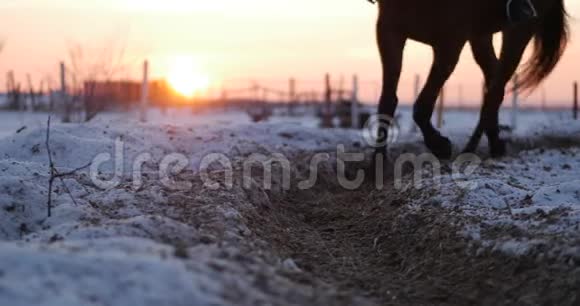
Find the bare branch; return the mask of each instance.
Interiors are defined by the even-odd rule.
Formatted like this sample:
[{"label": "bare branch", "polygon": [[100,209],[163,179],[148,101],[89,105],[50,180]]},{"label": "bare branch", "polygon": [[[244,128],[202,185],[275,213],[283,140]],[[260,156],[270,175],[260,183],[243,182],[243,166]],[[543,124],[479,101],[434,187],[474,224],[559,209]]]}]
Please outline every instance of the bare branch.
[{"label": "bare branch", "polygon": [[47,121],[46,142],[46,148],[48,156],[49,162],[49,170],[50,174],[48,190],[47,211],[48,218],[52,216],[52,197],[53,183],[55,178],[56,170],[54,167],[53,159],[52,158],[52,154],[49,143],[50,143],[50,131],[51,117],[49,116]]},{"label": "bare branch", "polygon": [[61,173],[57,173],[56,177],[59,178],[61,178],[69,176],[74,175],[78,172],[86,169],[90,167],[92,163],[89,163],[85,165],[72,170],[68,172]]},{"label": "bare branch", "polygon": [[47,142],[45,142],[49,160],[49,166],[51,171],[54,170],[54,164],[52,158],[52,156],[49,143],[50,143],[50,132],[51,120],[51,116],[49,116],[47,122],[46,141]]},{"label": "bare branch", "polygon": [[72,193],[68,187],[62,176],[60,176],[59,179],[65,190],[73,202],[74,205],[77,206],[78,206],[78,204],[76,200],[72,194]]},{"label": "bare branch", "polygon": [[50,176],[49,180],[47,206],[47,216],[50,218],[52,215],[52,194],[54,182],[55,179],[59,179],[63,187],[75,205],[79,205],[78,204],[72,193],[64,180],[66,177],[75,175],[79,171],[81,171],[90,167],[91,163],[90,163],[67,172],[60,173],[56,168],[53,161],[52,154],[50,146],[50,137],[51,117],[49,116],[47,121],[46,142],[46,148],[48,156],[49,162],[49,168]]},{"label": "bare branch", "polygon": [[126,45],[126,40],[113,37],[105,40],[96,45],[84,44],[77,42],[68,42],[68,59],[67,64],[68,78],[73,86],[76,97],[74,101],[81,102],[85,115],[83,120],[88,121],[93,118],[106,107],[105,104],[111,101],[95,101],[98,99],[96,90],[86,90],[87,83],[92,83],[101,81],[106,82],[110,80],[124,70],[123,64],[125,59]]}]

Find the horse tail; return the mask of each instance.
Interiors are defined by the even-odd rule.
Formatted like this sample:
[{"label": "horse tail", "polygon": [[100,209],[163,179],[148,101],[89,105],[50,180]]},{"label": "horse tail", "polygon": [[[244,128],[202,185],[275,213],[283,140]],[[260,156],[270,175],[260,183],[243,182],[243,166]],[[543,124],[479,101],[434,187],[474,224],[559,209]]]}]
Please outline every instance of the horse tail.
[{"label": "horse tail", "polygon": [[536,31],[534,35],[534,49],[531,57],[522,71],[521,80],[519,87],[522,89],[532,89],[538,86],[544,79],[548,77],[558,64],[568,44],[570,38],[569,21],[569,16],[565,7],[564,0],[556,0],[556,2],[552,7],[540,20]]}]

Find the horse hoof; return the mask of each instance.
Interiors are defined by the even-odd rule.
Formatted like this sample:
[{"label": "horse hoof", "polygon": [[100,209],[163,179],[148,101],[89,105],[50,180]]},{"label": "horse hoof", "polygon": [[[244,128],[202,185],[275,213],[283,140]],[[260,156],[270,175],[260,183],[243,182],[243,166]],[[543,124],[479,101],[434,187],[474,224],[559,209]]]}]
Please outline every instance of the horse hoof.
[{"label": "horse hoof", "polygon": [[442,159],[450,159],[452,155],[452,144],[449,138],[439,135],[437,135],[426,141],[426,145],[437,158]]},{"label": "horse hoof", "polygon": [[505,156],[507,151],[506,147],[507,147],[506,143],[504,140],[498,139],[498,140],[490,144],[490,154],[492,158],[499,158]]}]

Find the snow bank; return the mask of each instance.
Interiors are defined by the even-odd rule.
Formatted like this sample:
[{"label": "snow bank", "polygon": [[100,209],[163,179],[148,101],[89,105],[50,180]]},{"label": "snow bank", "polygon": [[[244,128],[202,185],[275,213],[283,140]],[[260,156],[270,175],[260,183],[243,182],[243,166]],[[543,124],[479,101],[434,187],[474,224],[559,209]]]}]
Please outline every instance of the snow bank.
[{"label": "snow bank", "polygon": [[129,244],[136,244],[132,252],[126,252],[118,247],[120,243],[98,241],[90,243],[80,244],[43,246],[33,245],[22,246],[2,243],[0,255],[0,304],[7,305],[164,305],[217,305],[223,303],[223,287],[218,281],[215,271],[202,270],[199,266],[187,266],[184,262],[172,259],[164,259],[160,256],[143,256],[144,252],[170,255],[172,251],[160,246],[150,244],[146,241],[131,240]]},{"label": "snow bank", "polygon": [[[160,161],[169,154],[179,153],[187,157],[189,164],[184,175],[194,176],[202,158],[210,153],[221,153],[234,159],[255,153],[269,154],[282,153],[290,157],[301,152],[335,151],[338,144],[352,145],[362,141],[357,132],[308,128],[294,124],[265,124],[224,127],[158,125],[115,120],[79,125],[54,125],[50,132],[50,144],[56,166],[62,173],[84,165],[99,155],[110,154],[111,160],[98,168],[102,176],[110,178],[119,167],[114,161],[119,152],[117,143],[122,143],[121,176],[119,184],[103,190],[93,184],[86,168],[54,184],[52,217],[47,219],[48,157],[45,145],[46,129],[25,130],[20,133],[0,140],[0,305],[253,305],[262,304],[283,305],[316,303],[349,305],[355,302],[339,298],[339,294],[322,283],[301,284],[293,282],[282,274],[299,271],[290,259],[283,259],[267,253],[244,223],[243,211],[263,209],[254,199],[264,191],[249,194],[239,187],[210,189],[197,182],[188,190],[172,191],[165,188],[154,173]],[[141,188],[133,189],[132,178],[134,160],[143,153],[151,154]]]},{"label": "snow bank", "polygon": [[[557,149],[524,151],[517,155],[499,160],[486,160],[470,175],[462,178],[459,184],[449,173],[437,178],[428,178],[427,189],[422,192],[426,195],[432,195],[442,207],[466,222],[463,235],[485,247],[517,256],[531,255],[580,260],[580,251],[577,246],[580,241],[580,178],[578,174],[580,170],[580,146]],[[433,197],[422,197],[413,201],[413,206],[419,208],[433,201]],[[439,185],[431,181],[435,179],[440,180]]]},{"label": "snow bank", "polygon": [[93,185],[86,170],[80,171],[75,177],[65,180],[66,188],[57,180],[55,184],[54,207],[54,218],[46,219],[46,206],[48,186],[48,157],[45,144],[46,128],[25,132],[0,140],[0,212],[0,240],[17,240],[29,233],[36,233],[41,230],[58,226],[74,227],[69,221],[93,219],[99,217],[94,207],[121,207],[114,213],[124,217],[133,217],[141,212],[144,199],[148,200],[150,206],[160,207],[167,201],[168,193],[160,184],[153,184],[138,192],[131,189],[132,168],[136,159],[144,153],[152,155],[143,172],[159,170],[159,161],[171,154],[182,154],[189,162],[189,170],[199,171],[200,161],[210,153],[220,153],[233,159],[257,153],[268,155],[279,152],[289,156],[296,152],[335,151],[338,144],[349,146],[363,141],[355,131],[323,130],[290,124],[264,124],[240,126],[228,128],[216,127],[159,126],[117,121],[105,123],[74,125],[54,125],[50,132],[50,144],[54,162],[59,171],[66,172],[94,161],[96,156],[103,155],[109,156],[110,160],[100,165],[99,170],[103,177],[112,177],[116,170],[121,170],[120,179],[123,183],[112,190],[101,190]]}]

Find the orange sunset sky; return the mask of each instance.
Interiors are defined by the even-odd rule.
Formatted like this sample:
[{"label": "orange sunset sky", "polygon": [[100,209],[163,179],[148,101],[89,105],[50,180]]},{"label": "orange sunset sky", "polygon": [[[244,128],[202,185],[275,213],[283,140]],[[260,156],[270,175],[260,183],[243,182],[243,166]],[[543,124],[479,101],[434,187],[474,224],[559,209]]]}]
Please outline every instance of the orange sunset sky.
[{"label": "orange sunset sky", "polygon": [[[324,72],[332,73],[336,82],[342,75],[348,85],[352,74],[357,73],[363,83],[363,96],[370,102],[375,99],[380,79],[379,57],[375,47],[374,28],[377,8],[364,0],[162,0],[0,0],[0,37],[6,44],[0,56],[0,89],[4,89],[6,71],[13,70],[18,80],[24,82],[28,72],[36,83],[47,75],[56,79],[59,60],[67,60],[67,51],[71,44],[81,44],[89,50],[96,50],[107,44],[119,49],[126,47],[124,62],[126,67],[117,76],[125,78],[139,78],[140,63],[145,59],[151,60],[151,70],[154,77],[167,77],[175,58],[190,58],[197,72],[206,76],[211,87],[246,87],[252,80],[284,89],[290,76],[298,79],[298,89],[320,89]],[[580,25],[572,18],[573,41],[561,65],[541,90],[528,97],[528,103],[537,103],[543,90],[549,101],[567,101],[571,99],[571,83],[580,77]],[[447,95],[451,101],[458,99],[461,85],[464,101],[476,101],[481,92],[481,76],[471,57],[470,51],[466,47],[460,66],[448,84]],[[403,73],[399,95],[405,103],[412,97],[414,73],[425,77],[431,62],[431,49],[413,42],[407,46]],[[567,0],[568,10],[574,18],[580,10],[580,0]]]}]

